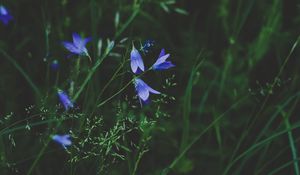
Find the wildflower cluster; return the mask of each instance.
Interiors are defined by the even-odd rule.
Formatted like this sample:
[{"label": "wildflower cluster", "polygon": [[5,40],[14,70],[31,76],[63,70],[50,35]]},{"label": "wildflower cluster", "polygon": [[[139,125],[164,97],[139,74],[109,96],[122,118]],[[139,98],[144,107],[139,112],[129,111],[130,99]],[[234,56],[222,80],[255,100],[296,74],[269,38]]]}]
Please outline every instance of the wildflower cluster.
[{"label": "wildflower cluster", "polygon": [[[148,85],[140,78],[136,77],[135,79],[134,77],[134,85],[137,92],[137,94],[139,98],[143,103],[147,103],[149,98],[150,93],[156,94],[160,94],[160,92],[156,90],[155,90]],[[142,57],[137,49],[136,49],[133,44],[131,54],[130,52],[131,69],[134,74],[139,74],[145,71],[145,68]],[[170,54],[165,54],[165,49],[161,49],[161,51],[156,61],[149,69],[150,70],[158,71],[161,70],[165,70],[173,67],[176,66],[169,61],[165,61],[169,58]]]},{"label": "wildflower cluster", "polygon": [[[142,131],[152,127],[155,122],[149,121],[144,117],[139,123],[139,127],[135,122],[137,121],[127,120],[131,117],[126,116],[116,121],[112,128],[108,129],[103,129],[102,124],[102,118],[100,118],[84,115],[84,117],[81,116],[81,126],[86,126],[74,132],[70,128],[69,133],[58,134],[56,129],[49,134],[51,140],[59,144],[65,150],[69,153],[68,147],[72,146],[73,150],[78,151],[76,155],[74,155],[70,161],[74,162],[94,156],[101,157],[101,159],[106,160],[110,155],[114,160],[117,158],[124,159],[124,152],[128,152],[129,148],[122,144],[120,140],[133,131]],[[57,83],[54,87],[55,91],[60,103],[59,107],[55,109],[54,114],[63,109],[62,115],[52,117],[55,122],[58,122],[57,128],[61,127],[62,122],[68,119],[78,119],[75,117],[63,117],[71,113],[72,113],[75,106],[75,101],[84,87],[98,67],[102,60],[96,59],[93,67],[89,69],[86,81],[82,84],[74,88],[74,84],[79,82],[77,78],[80,72],[80,60],[85,57],[89,58],[90,62],[93,63],[93,61],[86,46],[92,39],[91,37],[83,38],[79,34],[74,32],[72,35],[72,41],[62,41],[61,45],[71,53],[66,57],[78,56],[74,71],[71,72],[72,76],[67,82],[71,82],[70,89],[68,92],[57,87]],[[148,103],[150,94],[160,94],[162,93],[152,88],[142,80],[141,76],[148,71],[157,71],[169,69],[175,66],[173,63],[167,60],[170,56],[170,54],[166,54],[164,49],[161,49],[160,53],[154,64],[150,67],[146,68],[140,51],[145,54],[149,53],[150,49],[154,44],[154,40],[147,40],[138,51],[133,44],[130,56],[130,68],[135,77],[127,84],[129,85],[133,82],[138,97],[141,103]],[[6,26],[13,18],[7,8],[1,5],[0,6],[0,21]],[[57,58],[53,58],[48,67],[53,71],[58,71],[61,67]],[[107,47],[104,53],[104,57],[112,55],[111,51],[114,46],[114,41],[107,40]],[[146,146],[142,144],[136,144],[135,148],[139,148],[142,155],[146,150]],[[98,45],[98,53],[96,58],[101,56],[102,40],[99,40]],[[77,138],[83,136],[83,140],[76,142],[71,139]],[[146,143],[146,141],[151,137],[147,136],[141,140]],[[81,91],[73,93],[77,87],[81,88]],[[10,135],[10,139],[13,145],[15,145],[14,139]],[[26,129],[30,130],[30,126],[27,121]],[[44,114],[49,111],[43,109]],[[43,116],[41,120],[46,120]],[[122,43],[123,39],[119,42]],[[0,119],[0,125],[2,122]]]}]

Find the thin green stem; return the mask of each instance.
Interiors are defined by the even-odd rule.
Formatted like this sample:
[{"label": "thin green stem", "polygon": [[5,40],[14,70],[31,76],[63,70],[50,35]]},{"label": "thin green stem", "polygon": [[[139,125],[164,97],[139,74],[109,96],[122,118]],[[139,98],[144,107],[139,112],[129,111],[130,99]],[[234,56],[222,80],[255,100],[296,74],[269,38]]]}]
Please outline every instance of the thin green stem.
[{"label": "thin green stem", "polygon": [[[237,146],[230,159],[231,160],[233,159],[237,152],[242,142],[246,137],[247,134],[255,123],[258,117],[262,112],[269,99],[271,94],[268,93],[262,104],[261,104],[259,109],[257,113],[255,115],[252,123],[245,129],[245,133],[239,140],[237,144]],[[281,75],[285,67],[291,56],[298,44],[300,39],[300,35],[298,35],[297,39],[290,50],[289,54],[288,54],[283,63],[278,73],[275,77],[271,85],[271,89],[272,91],[274,87],[277,82],[277,78]]]},{"label": "thin green stem", "polygon": [[131,79],[127,84],[114,94],[110,97],[105,100],[96,106],[99,107],[100,107],[115,97],[125,90],[130,84],[134,82],[134,81],[137,77],[141,77],[143,75],[147,72],[151,70],[151,68],[147,70],[138,76]]},{"label": "thin green stem", "polygon": [[[45,151],[48,145],[52,139],[53,138],[49,137],[48,138],[45,144],[38,154],[36,158],[30,167],[27,173],[27,175],[31,175],[35,167],[41,158]],[[53,130],[55,131],[59,128],[62,123],[63,120],[61,118],[59,121],[58,119],[58,124],[57,124],[55,129]]]},{"label": "thin green stem", "polygon": [[175,166],[187,152],[188,151],[190,150],[193,145],[199,141],[201,137],[221,119],[230,111],[235,108],[243,101],[248,98],[248,95],[243,98],[239,100],[235,103],[229,107],[229,109],[225,111],[225,112],[220,115],[212,122],[201,132],[196,136],[195,137],[181,152],[173,161],[162,173],[162,175],[164,175],[168,174],[169,170],[174,168]]},{"label": "thin green stem", "polygon": [[296,162],[300,161],[300,157],[299,157],[294,160],[288,162],[279,167],[274,169],[269,173],[268,174],[268,175],[272,175],[279,172],[280,171],[285,168],[289,166],[295,162]]},{"label": "thin green stem", "polygon": [[229,171],[234,164],[242,158],[247,155],[248,155],[248,153],[253,151],[260,147],[261,146],[265,144],[282,135],[287,133],[287,132],[291,131],[300,127],[300,126],[298,123],[297,125],[290,127],[292,128],[286,129],[284,130],[272,135],[272,136],[269,137],[264,140],[261,140],[263,141],[256,143],[258,144],[255,144],[249,148],[241,154],[235,159],[231,162],[230,163],[224,171],[223,175],[229,174],[228,173]]},{"label": "thin green stem", "polygon": [[117,75],[122,68],[123,68],[124,64],[125,63],[121,63],[121,64],[115,72],[111,78],[102,89],[97,98],[97,101],[100,97],[101,99],[101,97],[107,88],[110,84],[117,76]]},{"label": "thin green stem", "polygon": [[[75,101],[77,101],[76,100],[82,92],[85,87],[99,66],[100,66],[106,56],[107,57],[109,55],[110,51],[108,51],[98,60],[94,66],[90,71],[84,81],[80,87],[80,88],[74,96],[72,100]],[[114,38],[118,38],[125,30],[138,14],[139,12],[139,8],[135,8],[135,9],[133,13],[119,31],[117,31]]]},{"label": "thin green stem", "polygon": [[76,101],[76,100],[80,95],[92,77],[96,71],[99,66],[100,66],[104,59],[108,56],[109,52],[106,52],[101,58],[97,60],[97,61],[90,71],[89,72],[84,81],[80,87],[81,88],[77,91],[72,100],[75,101]]},{"label": "thin green stem", "polygon": [[122,92],[132,83],[133,83],[133,82],[135,78],[132,79],[122,88],[110,97],[105,100],[96,106],[99,107],[100,107],[109,101]]},{"label": "thin green stem", "polygon": [[140,9],[138,5],[136,5],[137,7],[135,8],[133,13],[132,14],[126,22],[121,28],[121,29],[117,31],[114,37],[114,39],[117,39],[125,30],[130,24],[139,13]]},{"label": "thin green stem", "polygon": [[295,145],[294,140],[291,129],[291,127],[288,117],[285,113],[281,113],[283,114],[284,122],[285,125],[288,130],[289,130],[287,134],[288,134],[288,137],[290,145],[292,156],[294,161],[293,162],[295,175],[299,175],[300,174],[299,171],[299,167],[297,159],[298,158],[297,154],[297,150]]},{"label": "thin green stem", "polygon": [[9,62],[13,64],[16,69],[20,72],[29,84],[37,95],[38,95],[39,98],[43,97],[42,96],[40,91],[35,84],[28,75],[23,69],[15,60],[14,58],[13,58],[9,55],[3,50],[0,47],[0,51]]}]

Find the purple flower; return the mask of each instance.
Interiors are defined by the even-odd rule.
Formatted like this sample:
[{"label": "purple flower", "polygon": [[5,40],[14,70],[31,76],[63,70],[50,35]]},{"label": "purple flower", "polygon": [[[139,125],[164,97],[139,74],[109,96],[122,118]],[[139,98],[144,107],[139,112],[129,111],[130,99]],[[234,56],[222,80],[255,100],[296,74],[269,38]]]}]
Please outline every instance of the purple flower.
[{"label": "purple flower", "polygon": [[70,42],[66,41],[62,42],[62,43],[66,49],[70,51],[72,53],[78,55],[85,56],[89,56],[88,51],[85,45],[91,40],[90,36],[89,38],[81,38],[78,33],[73,33],[72,38],[73,36],[73,42]]},{"label": "purple flower", "polygon": [[135,88],[137,92],[138,96],[143,102],[147,102],[150,93],[156,94],[160,94],[161,93],[157,91],[148,86],[144,81],[138,78],[137,77],[134,81]]},{"label": "purple flower", "polygon": [[162,49],[158,58],[156,62],[153,64],[152,69],[155,70],[163,70],[168,69],[175,66],[175,65],[170,62],[171,61],[166,61],[166,59],[171,55],[169,54],[165,54],[165,50],[163,49]]},{"label": "purple flower", "polygon": [[133,73],[138,73],[140,71],[144,71],[144,64],[141,56],[137,49],[136,49],[133,44],[132,50],[130,55],[131,65],[131,69]]},{"label": "purple flower", "polygon": [[0,5],[0,19],[4,25],[7,25],[9,21],[13,19],[13,18],[10,14],[9,12],[4,6]]},{"label": "purple flower", "polygon": [[52,71],[57,71],[59,68],[59,64],[57,60],[53,60],[50,65]]},{"label": "purple flower", "polygon": [[68,134],[64,134],[66,135],[54,135],[52,136],[52,140],[53,140],[58,143],[62,145],[65,150],[66,148],[66,146],[70,146],[72,143],[70,139],[70,135]]},{"label": "purple flower", "polygon": [[74,106],[73,104],[66,93],[63,91],[59,89],[58,90],[58,96],[66,111],[70,108],[73,108]]}]

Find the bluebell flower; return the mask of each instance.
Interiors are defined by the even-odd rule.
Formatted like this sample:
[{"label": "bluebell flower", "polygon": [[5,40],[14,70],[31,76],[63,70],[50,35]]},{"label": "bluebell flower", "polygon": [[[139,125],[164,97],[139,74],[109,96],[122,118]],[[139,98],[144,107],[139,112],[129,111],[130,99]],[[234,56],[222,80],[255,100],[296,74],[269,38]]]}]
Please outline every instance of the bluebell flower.
[{"label": "bluebell flower", "polygon": [[133,73],[139,73],[140,71],[144,71],[144,64],[141,56],[137,49],[136,49],[133,44],[132,50],[130,56],[131,65],[131,69]]},{"label": "bluebell flower", "polygon": [[155,70],[163,70],[168,69],[175,66],[175,65],[170,62],[171,61],[166,61],[166,59],[171,55],[169,54],[165,54],[165,50],[163,49],[162,49],[158,58],[156,62],[153,64],[152,69]]},{"label": "bluebell flower", "polygon": [[52,136],[52,140],[53,140],[58,143],[62,145],[65,150],[66,148],[66,147],[71,145],[72,143],[70,139],[70,135],[68,134],[64,134],[66,135],[54,135]]},{"label": "bluebell flower", "polygon": [[150,51],[151,47],[153,47],[155,42],[154,41],[154,40],[149,39],[145,41],[141,47],[141,49],[139,49],[146,53],[148,53]]},{"label": "bluebell flower", "polygon": [[66,111],[69,110],[69,109],[74,107],[73,103],[72,102],[68,96],[65,92],[59,89],[58,90],[58,96]]},{"label": "bluebell flower", "polygon": [[82,56],[89,56],[88,51],[86,47],[86,44],[91,40],[90,36],[89,38],[81,38],[81,36],[79,34],[75,33],[74,32],[72,36],[73,38],[73,42],[70,42],[66,41],[62,42],[65,48],[71,52],[71,53]]},{"label": "bluebell flower", "polygon": [[9,12],[4,6],[0,5],[0,19],[4,25],[6,25],[10,22],[9,21],[13,19],[13,18]]},{"label": "bluebell flower", "polygon": [[59,69],[59,64],[57,60],[53,60],[50,65],[51,69],[51,70],[56,71]]},{"label": "bluebell flower", "polygon": [[134,82],[135,88],[137,92],[139,99],[140,99],[144,102],[148,102],[147,101],[149,97],[150,93],[156,94],[160,94],[161,93],[153,89],[149,86],[142,80],[138,78],[135,78]]}]

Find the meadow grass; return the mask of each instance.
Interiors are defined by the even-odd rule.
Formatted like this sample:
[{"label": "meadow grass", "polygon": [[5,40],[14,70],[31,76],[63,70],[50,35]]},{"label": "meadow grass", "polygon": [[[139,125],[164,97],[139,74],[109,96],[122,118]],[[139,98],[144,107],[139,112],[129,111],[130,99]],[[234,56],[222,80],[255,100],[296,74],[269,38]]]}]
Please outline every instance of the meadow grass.
[{"label": "meadow grass", "polygon": [[[263,1],[243,0],[184,1],[180,0],[132,0],[128,1],[104,0],[73,1],[69,0],[49,1],[20,0],[11,2],[1,1],[3,7],[14,17],[7,25],[1,23],[0,28],[0,142],[0,174],[48,175],[53,174],[146,174],[166,174],[253,175],[274,175],[300,174],[299,165],[299,100],[300,96],[299,61],[300,20],[299,3],[295,1],[267,0]],[[70,56],[62,41],[71,41],[73,32],[77,32],[83,38],[92,37],[91,41],[86,44],[87,52],[78,47],[80,54]],[[170,56],[167,61],[174,63],[175,67],[159,71],[152,66],[163,47]],[[132,71],[132,55],[133,45],[140,52],[146,70],[138,74]],[[73,144],[67,146],[61,141],[54,141],[53,136],[59,134],[68,134]],[[150,91],[149,102],[144,102],[140,91]],[[154,45],[146,49],[146,40],[154,40]],[[137,79],[142,79],[149,87],[139,85]],[[58,63],[57,71],[53,69],[54,63]],[[65,92],[69,99],[58,93]],[[161,93],[156,95],[150,88]]]}]

